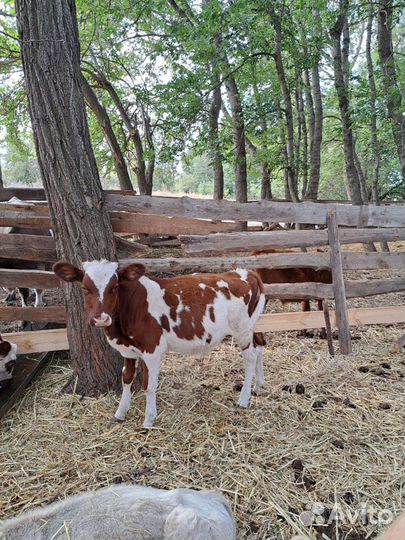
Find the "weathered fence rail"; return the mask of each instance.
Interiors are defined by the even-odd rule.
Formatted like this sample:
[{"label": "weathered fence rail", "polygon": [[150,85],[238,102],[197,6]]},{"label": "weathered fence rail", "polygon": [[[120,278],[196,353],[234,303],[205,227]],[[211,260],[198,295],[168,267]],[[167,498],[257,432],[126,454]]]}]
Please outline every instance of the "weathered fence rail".
[{"label": "weathered fence rail", "polygon": [[352,206],[335,204],[306,202],[304,203],[276,202],[264,200],[241,203],[224,200],[220,201],[200,199],[192,199],[188,197],[174,198],[169,197],[141,196],[129,197],[121,195],[109,194],[106,197],[108,211],[118,211],[139,212],[162,215],[217,219],[221,220],[226,219],[241,221],[292,222],[314,224],[326,224],[326,216],[328,211],[334,208],[337,213],[338,225],[360,227],[405,227],[405,214],[402,207],[388,206]]},{"label": "weathered fence rail", "polygon": [[[244,232],[230,233],[225,235],[220,233],[206,236],[200,235],[179,235],[185,253],[190,256],[215,255],[223,253],[252,251],[269,248],[273,249],[304,248],[327,245],[329,242],[327,230],[295,231]],[[340,244],[362,243],[405,240],[405,229],[399,228],[375,229],[347,229],[341,228],[339,232]]]},{"label": "weathered fence rail", "polygon": [[[402,207],[394,206],[380,206],[370,205],[358,206],[334,203],[319,203],[307,202],[303,203],[277,202],[264,200],[241,203],[225,200],[219,201],[204,199],[194,199],[187,197],[163,197],[114,194],[110,192],[106,194],[106,201],[107,209],[111,212],[124,212],[176,217],[200,218],[217,220],[287,222],[314,224],[322,225],[326,224],[326,216],[329,210],[336,209],[338,226],[367,227],[405,227],[405,214]],[[37,206],[32,203],[31,208]],[[43,204],[38,205],[43,208]]]},{"label": "weathered fence rail", "polygon": [[[31,332],[20,332],[4,334],[8,340],[17,344],[20,354],[68,350],[69,346],[67,338],[66,329],[56,329]],[[323,312],[290,312],[288,313],[274,313],[262,315],[259,319],[255,331],[270,332],[311,329],[325,327]],[[350,326],[360,326],[374,324],[392,324],[405,322],[405,312],[402,306],[389,306],[391,307],[368,308],[357,308],[348,310]],[[330,311],[331,325],[336,328],[336,316],[334,311]]]}]

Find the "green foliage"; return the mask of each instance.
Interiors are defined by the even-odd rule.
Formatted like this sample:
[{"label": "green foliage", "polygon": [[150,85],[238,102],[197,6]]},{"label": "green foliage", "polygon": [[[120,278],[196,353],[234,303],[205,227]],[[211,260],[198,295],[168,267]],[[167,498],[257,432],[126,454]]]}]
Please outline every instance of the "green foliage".
[{"label": "green foliage", "polygon": [[[210,196],[213,191],[213,171],[210,156],[208,116],[215,77],[220,76],[224,109],[220,116],[219,136],[224,168],[225,196],[234,197],[234,142],[229,102],[224,82],[227,70],[233,74],[241,96],[246,135],[249,141],[248,162],[248,189],[250,197],[260,197],[262,164],[267,162],[272,178],[272,189],[274,197],[284,197],[284,155],[281,134],[284,123],[283,101],[274,62],[274,32],[267,0],[206,0],[191,2],[176,0],[177,10],[166,0],[76,0],[80,35],[83,72],[93,86],[99,100],[106,110],[133,177],[138,163],[130,133],[109,93],[96,78],[101,73],[111,83],[132,123],[140,132],[146,161],[156,158],[154,185],[155,190],[178,191]],[[331,66],[329,30],[336,20],[337,4],[328,0],[275,0],[271,5],[281,24],[283,61],[294,109],[295,144],[298,153],[298,117],[296,92],[303,87],[302,77],[304,69],[309,71],[320,60],[324,114],[320,198],[347,198],[341,128]],[[5,182],[38,182],[29,125],[29,116],[22,76],[13,1],[5,0],[3,11],[12,17],[0,15],[0,119],[3,129],[0,133]],[[370,142],[370,112],[368,75],[364,52],[364,22],[367,18],[367,3],[350,3],[351,62],[350,97],[357,152],[370,190],[372,179],[372,154]],[[389,193],[400,180],[400,170],[389,122],[386,117],[385,89],[381,83],[374,24],[373,55],[377,85],[378,132],[381,148],[380,194]],[[95,117],[89,112],[89,124],[92,143],[104,186],[118,186],[109,147]],[[405,71],[404,9],[399,6],[395,9],[393,34],[398,80],[403,82]],[[303,161],[303,143],[301,139],[299,159]],[[215,46],[214,37],[220,35],[219,49]],[[150,119],[150,130],[144,123],[145,116]],[[306,108],[305,121],[309,130],[309,116]],[[299,193],[304,181],[301,175]]]}]

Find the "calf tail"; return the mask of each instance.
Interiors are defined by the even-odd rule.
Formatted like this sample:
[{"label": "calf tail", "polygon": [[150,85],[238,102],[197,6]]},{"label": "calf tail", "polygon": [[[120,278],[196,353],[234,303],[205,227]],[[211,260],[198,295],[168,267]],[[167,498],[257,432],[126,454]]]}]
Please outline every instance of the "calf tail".
[{"label": "calf tail", "polygon": [[140,360],[140,371],[141,371],[140,375],[142,388],[146,391],[148,387],[148,369],[144,361],[142,360]]}]

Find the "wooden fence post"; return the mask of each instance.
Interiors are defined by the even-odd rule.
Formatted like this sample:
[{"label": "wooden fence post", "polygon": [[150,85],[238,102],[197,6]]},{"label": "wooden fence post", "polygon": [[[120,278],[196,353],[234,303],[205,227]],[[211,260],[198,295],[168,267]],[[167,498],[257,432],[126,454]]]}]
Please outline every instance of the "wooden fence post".
[{"label": "wooden fence post", "polygon": [[336,312],[336,321],[338,329],[340,352],[343,354],[350,354],[352,350],[348,313],[346,299],[341,252],[338,233],[338,229],[335,208],[328,211],[327,217],[328,235],[330,250],[330,257]]}]

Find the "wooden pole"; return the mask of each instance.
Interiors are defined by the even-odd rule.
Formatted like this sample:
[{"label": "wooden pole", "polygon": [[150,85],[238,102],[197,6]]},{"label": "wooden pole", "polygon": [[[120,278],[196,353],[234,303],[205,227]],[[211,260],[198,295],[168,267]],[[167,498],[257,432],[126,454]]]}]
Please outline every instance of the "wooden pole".
[{"label": "wooden pole", "polygon": [[339,240],[337,220],[335,209],[330,209],[327,215],[328,235],[330,250],[330,259],[332,274],[333,286],[335,301],[337,325],[338,329],[340,352],[343,354],[350,354],[352,351],[351,338],[350,334],[348,312],[346,300],[345,286],[343,274],[342,258]]}]

